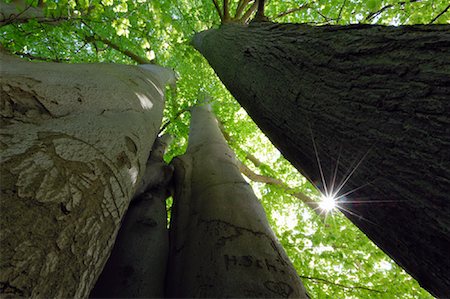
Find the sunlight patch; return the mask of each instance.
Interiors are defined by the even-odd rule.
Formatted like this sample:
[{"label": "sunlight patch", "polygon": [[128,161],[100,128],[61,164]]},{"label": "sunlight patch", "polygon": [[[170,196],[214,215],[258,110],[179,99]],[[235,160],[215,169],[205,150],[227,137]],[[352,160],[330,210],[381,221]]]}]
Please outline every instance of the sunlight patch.
[{"label": "sunlight patch", "polygon": [[149,98],[145,95],[140,93],[136,93],[137,96],[140,101],[141,107],[146,110],[150,110],[153,106],[153,104]]},{"label": "sunlight patch", "polygon": [[136,167],[132,167],[132,168],[128,170],[128,172],[130,176],[131,181],[133,185],[133,187],[136,183],[138,175],[138,171]]}]

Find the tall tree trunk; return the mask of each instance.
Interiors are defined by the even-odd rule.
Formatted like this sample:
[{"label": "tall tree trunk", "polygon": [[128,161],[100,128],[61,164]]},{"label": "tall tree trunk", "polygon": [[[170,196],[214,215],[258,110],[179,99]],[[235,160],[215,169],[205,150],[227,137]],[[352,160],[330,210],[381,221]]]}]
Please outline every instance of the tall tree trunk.
[{"label": "tall tree trunk", "polygon": [[167,281],[167,296],[172,297],[208,297],[212,298],[243,297],[276,297],[307,298],[304,288],[292,265],[268,224],[264,210],[248,184],[242,177],[237,166],[234,154],[227,145],[211,112],[204,107],[197,107],[192,110],[191,128],[187,153],[175,160],[175,189],[174,204],[170,232],[170,254]]},{"label": "tall tree trunk", "polygon": [[169,195],[169,183],[172,177],[173,167],[166,164],[163,158],[165,151],[170,139],[167,134],[155,140],[146,168],[143,178],[145,187],[139,188],[125,215],[110,256],[94,288],[90,294],[90,298],[163,298],[169,244],[167,224],[167,215],[165,201]]},{"label": "tall tree trunk", "polygon": [[163,87],[170,71],[150,65],[148,71],[138,67],[107,64],[92,64],[70,65],[51,63],[32,63],[1,55],[1,89],[1,152],[0,283],[3,296],[43,298],[87,297],[110,252],[122,218],[143,174],[149,153],[161,122],[164,102]]},{"label": "tall tree trunk", "polygon": [[311,181],[324,190],[316,155],[318,154],[329,188],[334,169],[338,163],[338,181],[343,179],[355,168],[354,172],[339,193],[348,195],[339,200],[340,210],[424,287],[436,296],[450,297],[450,260],[447,255],[450,245],[450,204],[449,200],[450,180],[450,117],[450,25],[388,27],[360,25],[311,27],[305,25],[262,23],[256,23],[247,27],[236,25],[226,25],[217,30],[209,30],[196,35],[194,45],[206,58],[224,83],[253,119],[289,161]]}]

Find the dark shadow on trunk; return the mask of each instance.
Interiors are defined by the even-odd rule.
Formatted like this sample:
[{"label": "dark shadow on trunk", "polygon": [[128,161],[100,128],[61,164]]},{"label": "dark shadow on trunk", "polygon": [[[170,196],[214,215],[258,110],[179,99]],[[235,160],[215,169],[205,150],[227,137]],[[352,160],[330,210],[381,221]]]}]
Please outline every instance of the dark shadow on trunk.
[{"label": "dark shadow on trunk", "polygon": [[[388,27],[363,25],[311,27],[299,24],[276,24],[264,22],[248,26],[226,25],[217,30],[209,30],[194,36],[194,45],[206,58],[227,87],[262,130],[290,162],[321,190],[331,187],[334,170],[338,163],[336,187],[339,181],[346,182],[340,191],[339,205],[342,212],[425,288],[437,297],[450,297],[450,260],[448,256],[450,245],[450,204],[449,200],[450,180],[450,55],[450,25]],[[321,176],[316,157],[320,157],[325,183]]]}]

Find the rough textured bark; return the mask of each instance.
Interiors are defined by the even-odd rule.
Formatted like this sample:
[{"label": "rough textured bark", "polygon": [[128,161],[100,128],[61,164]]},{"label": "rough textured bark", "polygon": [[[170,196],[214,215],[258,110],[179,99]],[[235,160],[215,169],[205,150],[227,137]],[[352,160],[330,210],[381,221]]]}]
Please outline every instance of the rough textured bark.
[{"label": "rough textured bark", "polygon": [[114,247],[106,264],[90,295],[91,298],[164,298],[164,282],[166,271],[169,244],[167,224],[167,216],[165,200],[169,195],[169,183],[172,177],[173,168],[165,163],[163,157],[168,141],[165,135],[155,140],[143,177],[144,184],[136,191],[135,197],[131,203],[125,215],[115,242]]},{"label": "rough textured bark", "polygon": [[174,179],[175,189],[174,204],[170,231],[170,254],[167,281],[167,297],[241,298],[245,297],[284,298],[307,298],[304,288],[292,265],[268,224],[264,210],[250,187],[242,177],[236,164],[236,159],[221,134],[214,116],[205,107],[195,107],[192,112],[191,128],[187,153],[174,161],[175,169]]},{"label": "rough textured bark", "polygon": [[316,160],[314,141],[329,186],[335,166],[339,164],[337,181],[342,180],[352,169],[357,168],[339,193],[344,194],[353,191],[340,200],[341,211],[379,246],[435,296],[450,297],[450,260],[447,255],[450,245],[450,163],[450,99],[450,25],[386,27],[365,25],[310,27],[305,25],[256,23],[249,26],[227,25],[219,29],[202,32],[194,38],[194,45],[206,58],[224,83],[253,119],[290,162],[323,191],[324,187]]},{"label": "rough textured bark", "polygon": [[0,279],[2,296],[44,298],[82,298],[87,296],[108,257],[122,217],[145,169],[146,161],[161,122],[163,106],[163,88],[170,71],[150,65],[148,71],[138,67],[102,64],[67,65],[54,63],[29,63],[10,56],[1,55],[1,156]]}]

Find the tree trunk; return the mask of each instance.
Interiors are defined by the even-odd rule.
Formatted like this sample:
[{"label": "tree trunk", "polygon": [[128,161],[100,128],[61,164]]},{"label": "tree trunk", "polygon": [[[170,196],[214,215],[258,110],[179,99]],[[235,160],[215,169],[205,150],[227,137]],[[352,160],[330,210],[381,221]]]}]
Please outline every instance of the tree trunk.
[{"label": "tree trunk", "polygon": [[328,187],[333,186],[331,177],[337,164],[338,182],[355,170],[338,194],[347,194],[339,200],[340,210],[424,287],[436,296],[450,297],[450,260],[447,255],[450,245],[450,204],[449,200],[450,180],[450,117],[450,25],[388,27],[363,25],[310,27],[305,25],[262,23],[256,23],[247,27],[236,25],[226,25],[217,30],[208,30],[194,37],[194,45],[206,58],[224,83],[258,125],[291,163],[322,190],[326,187],[321,178],[316,156],[318,154]]},{"label": "tree trunk", "polygon": [[164,298],[164,282],[166,271],[169,244],[167,224],[167,216],[165,200],[170,195],[168,186],[172,176],[173,168],[167,165],[163,159],[165,149],[168,144],[167,134],[155,140],[143,177],[145,188],[139,188],[125,215],[110,256],[94,288],[90,294],[90,298]]},{"label": "tree trunk", "polygon": [[110,252],[121,220],[144,171],[148,155],[161,123],[164,100],[162,91],[169,71],[151,65],[149,71],[139,67],[107,64],[92,64],[70,65],[51,63],[30,63],[2,54],[1,129],[1,208],[0,271],[1,291],[5,297],[61,298],[68,297],[82,298],[88,295]]},{"label": "tree trunk", "polygon": [[307,298],[304,288],[292,265],[268,224],[264,210],[248,184],[242,177],[236,164],[236,158],[226,143],[211,112],[203,107],[195,107],[192,112],[191,128],[187,153],[175,160],[175,189],[174,204],[170,232],[170,254],[167,281],[167,297],[207,297],[211,298],[276,297]]}]

